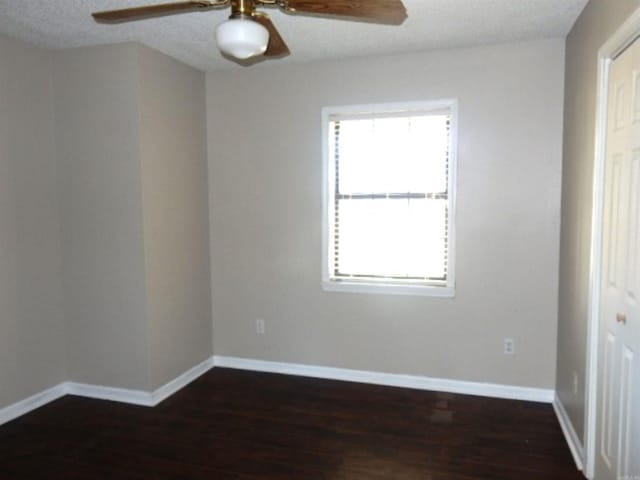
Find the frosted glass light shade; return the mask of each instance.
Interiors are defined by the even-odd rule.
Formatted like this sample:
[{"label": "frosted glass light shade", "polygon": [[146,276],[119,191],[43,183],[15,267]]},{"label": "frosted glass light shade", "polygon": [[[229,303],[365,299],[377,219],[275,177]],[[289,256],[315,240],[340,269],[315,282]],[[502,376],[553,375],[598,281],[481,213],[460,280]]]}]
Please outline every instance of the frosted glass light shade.
[{"label": "frosted glass light shade", "polygon": [[216,38],[218,46],[221,51],[239,59],[247,59],[254,56],[262,54],[266,51],[269,39],[269,32],[264,26],[252,20],[241,19],[230,19],[218,25],[216,29]]}]

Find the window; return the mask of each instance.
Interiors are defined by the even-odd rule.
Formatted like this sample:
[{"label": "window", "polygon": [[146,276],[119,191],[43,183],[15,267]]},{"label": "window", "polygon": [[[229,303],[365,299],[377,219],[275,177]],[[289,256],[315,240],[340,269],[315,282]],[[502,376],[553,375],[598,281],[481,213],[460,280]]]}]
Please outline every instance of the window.
[{"label": "window", "polygon": [[323,109],[324,164],[323,289],[335,291],[450,296],[454,295],[454,197],[456,154],[455,150],[457,102],[453,100],[439,102],[331,108]]}]

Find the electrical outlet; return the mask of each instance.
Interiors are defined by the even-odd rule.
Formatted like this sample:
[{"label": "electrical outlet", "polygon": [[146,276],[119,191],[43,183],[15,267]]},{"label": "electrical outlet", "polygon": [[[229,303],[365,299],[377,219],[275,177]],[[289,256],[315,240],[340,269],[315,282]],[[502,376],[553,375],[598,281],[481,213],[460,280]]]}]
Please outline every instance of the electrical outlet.
[{"label": "electrical outlet", "polygon": [[505,355],[514,355],[515,353],[515,340],[510,338],[506,338],[505,337],[503,346]]},{"label": "electrical outlet", "polygon": [[578,394],[579,386],[579,377],[577,372],[575,370],[573,373],[573,394],[576,395]]},{"label": "electrical outlet", "polygon": [[256,322],[256,333],[261,335],[264,334],[265,334],[265,320],[263,319],[257,319]]}]

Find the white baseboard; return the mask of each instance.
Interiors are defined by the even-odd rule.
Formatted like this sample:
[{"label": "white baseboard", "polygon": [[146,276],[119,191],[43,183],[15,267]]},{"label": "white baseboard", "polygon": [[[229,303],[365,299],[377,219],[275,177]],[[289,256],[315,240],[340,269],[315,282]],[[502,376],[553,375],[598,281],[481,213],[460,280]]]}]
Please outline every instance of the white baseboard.
[{"label": "white baseboard", "polygon": [[153,407],[183,388],[209,370],[213,367],[213,358],[210,357],[159,388],[151,392],[145,391],[83,384],[68,382],[68,393],[73,395],[132,404],[144,406]]},{"label": "white baseboard", "polygon": [[572,454],[578,470],[584,471],[584,450],[582,442],[576,432],[563,404],[556,393],[553,403],[554,409],[567,443]]},{"label": "white baseboard", "polygon": [[582,459],[582,448],[561,404],[557,401],[553,390],[496,384],[443,379],[420,376],[396,374],[277,362],[221,356],[214,356],[195,366],[153,392],[85,384],[74,382],[65,382],[0,410],[0,425],[42,406],[67,394],[152,407],[158,404],[215,366],[247,370],[321,378],[372,384],[500,398],[549,403],[553,403],[577,463]]},{"label": "white baseboard", "polygon": [[67,382],[67,390],[68,394],[95,399],[112,401],[125,403],[144,406],[153,406],[152,401],[152,394],[146,391],[94,385],[72,382]]},{"label": "white baseboard", "polygon": [[0,409],[0,425],[1,425],[21,416],[62,397],[68,393],[65,382],[31,396],[25,399],[10,405],[4,408]]},{"label": "white baseboard", "polygon": [[402,387],[433,391],[438,391],[498,398],[550,403],[554,401],[554,391],[550,389],[544,389],[443,379],[411,375],[394,374],[357,370],[258,360],[221,356],[214,356],[213,360],[216,367],[223,367],[264,372],[277,373],[318,378],[348,381],[398,387]]},{"label": "white baseboard", "polygon": [[214,367],[213,357],[211,357],[200,363],[151,393],[151,406],[156,406],[164,400],[183,388]]},{"label": "white baseboard", "polygon": [[19,417],[62,397],[66,395],[75,395],[89,398],[112,401],[151,407],[155,406],[193,381],[213,367],[213,357],[210,357],[159,388],[152,392],[137,390],[86,384],[74,382],[63,382],[56,386],[1,409],[0,410],[0,425]]}]

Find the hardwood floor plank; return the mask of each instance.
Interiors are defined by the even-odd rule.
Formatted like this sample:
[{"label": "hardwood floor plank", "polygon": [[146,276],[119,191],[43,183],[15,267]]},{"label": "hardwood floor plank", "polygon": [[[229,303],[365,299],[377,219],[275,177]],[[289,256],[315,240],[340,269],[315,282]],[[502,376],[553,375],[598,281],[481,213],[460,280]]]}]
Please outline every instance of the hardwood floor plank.
[{"label": "hardwood floor plank", "polygon": [[585,478],[576,470],[551,405],[505,400],[216,368],[156,407],[148,408],[67,396],[0,428],[0,478],[94,479],[99,478],[130,479],[301,480],[577,480]]}]

